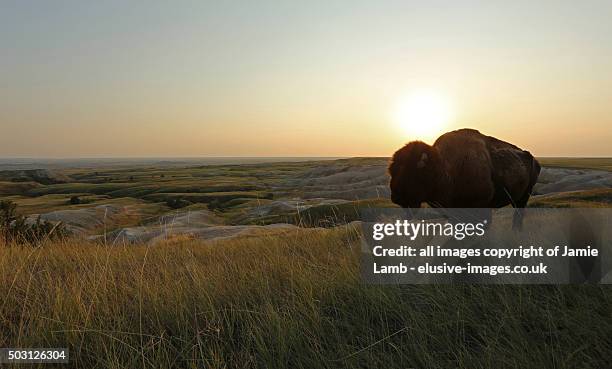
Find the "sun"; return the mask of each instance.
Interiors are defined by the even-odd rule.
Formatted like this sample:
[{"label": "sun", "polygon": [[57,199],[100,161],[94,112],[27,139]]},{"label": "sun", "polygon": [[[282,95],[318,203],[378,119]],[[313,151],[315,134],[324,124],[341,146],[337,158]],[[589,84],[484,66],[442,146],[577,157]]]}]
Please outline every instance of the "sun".
[{"label": "sun", "polygon": [[393,119],[395,124],[412,140],[420,140],[428,142],[435,140],[447,128],[453,117],[453,110],[449,99],[443,95],[432,91],[419,91],[405,96],[398,100],[394,113]]}]

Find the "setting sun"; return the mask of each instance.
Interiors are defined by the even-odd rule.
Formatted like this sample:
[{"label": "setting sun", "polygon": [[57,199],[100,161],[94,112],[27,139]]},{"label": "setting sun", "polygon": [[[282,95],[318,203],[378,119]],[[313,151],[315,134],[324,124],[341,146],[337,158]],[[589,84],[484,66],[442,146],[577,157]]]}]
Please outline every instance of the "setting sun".
[{"label": "setting sun", "polygon": [[432,91],[420,91],[406,96],[400,99],[397,104],[394,111],[394,123],[411,139],[417,139],[425,141],[431,141],[438,137],[448,126],[452,118],[453,114],[451,105],[448,99],[443,96]]}]

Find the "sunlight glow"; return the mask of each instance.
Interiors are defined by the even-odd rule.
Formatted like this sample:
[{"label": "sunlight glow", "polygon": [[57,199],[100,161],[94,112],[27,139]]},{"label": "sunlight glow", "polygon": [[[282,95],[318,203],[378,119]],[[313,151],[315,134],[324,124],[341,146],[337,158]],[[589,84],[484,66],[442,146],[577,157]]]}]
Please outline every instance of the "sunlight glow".
[{"label": "sunlight glow", "polygon": [[395,107],[393,119],[395,124],[399,127],[409,140],[420,140],[431,143],[434,140],[446,130],[453,117],[453,111],[449,100],[443,96],[433,91],[420,91],[408,95],[400,99]]}]

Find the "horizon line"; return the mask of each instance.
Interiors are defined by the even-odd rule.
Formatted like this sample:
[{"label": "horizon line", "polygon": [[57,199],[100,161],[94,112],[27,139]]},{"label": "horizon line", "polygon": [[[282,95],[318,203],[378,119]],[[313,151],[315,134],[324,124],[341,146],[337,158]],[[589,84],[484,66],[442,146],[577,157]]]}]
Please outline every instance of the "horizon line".
[{"label": "horizon line", "polygon": [[[242,155],[238,156],[100,156],[50,157],[25,156],[5,157],[0,156],[0,160],[115,160],[119,159],[142,160],[168,159],[175,160],[221,159],[336,159],[359,158],[388,158],[392,155],[357,155],[353,156],[349,155],[339,156],[335,155],[327,156],[312,155],[314,156],[303,155],[293,156],[289,155],[285,156],[245,156]],[[545,156],[533,155],[537,158],[590,158],[594,159],[599,158],[612,158],[612,154],[607,156],[596,156],[588,155],[584,156],[574,155],[547,155]]]}]

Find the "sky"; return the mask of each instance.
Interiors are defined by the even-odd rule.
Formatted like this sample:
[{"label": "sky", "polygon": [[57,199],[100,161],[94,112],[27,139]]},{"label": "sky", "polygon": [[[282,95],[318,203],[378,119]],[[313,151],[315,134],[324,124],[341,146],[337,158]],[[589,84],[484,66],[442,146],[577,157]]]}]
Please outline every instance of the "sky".
[{"label": "sky", "polygon": [[[56,1],[4,0],[0,4],[0,157],[167,157],[228,156],[389,156],[405,142],[421,138],[429,143],[442,132],[466,126],[513,143],[539,156],[612,156],[612,1],[262,1]],[[422,96],[433,96],[430,109],[421,114]]]}]

